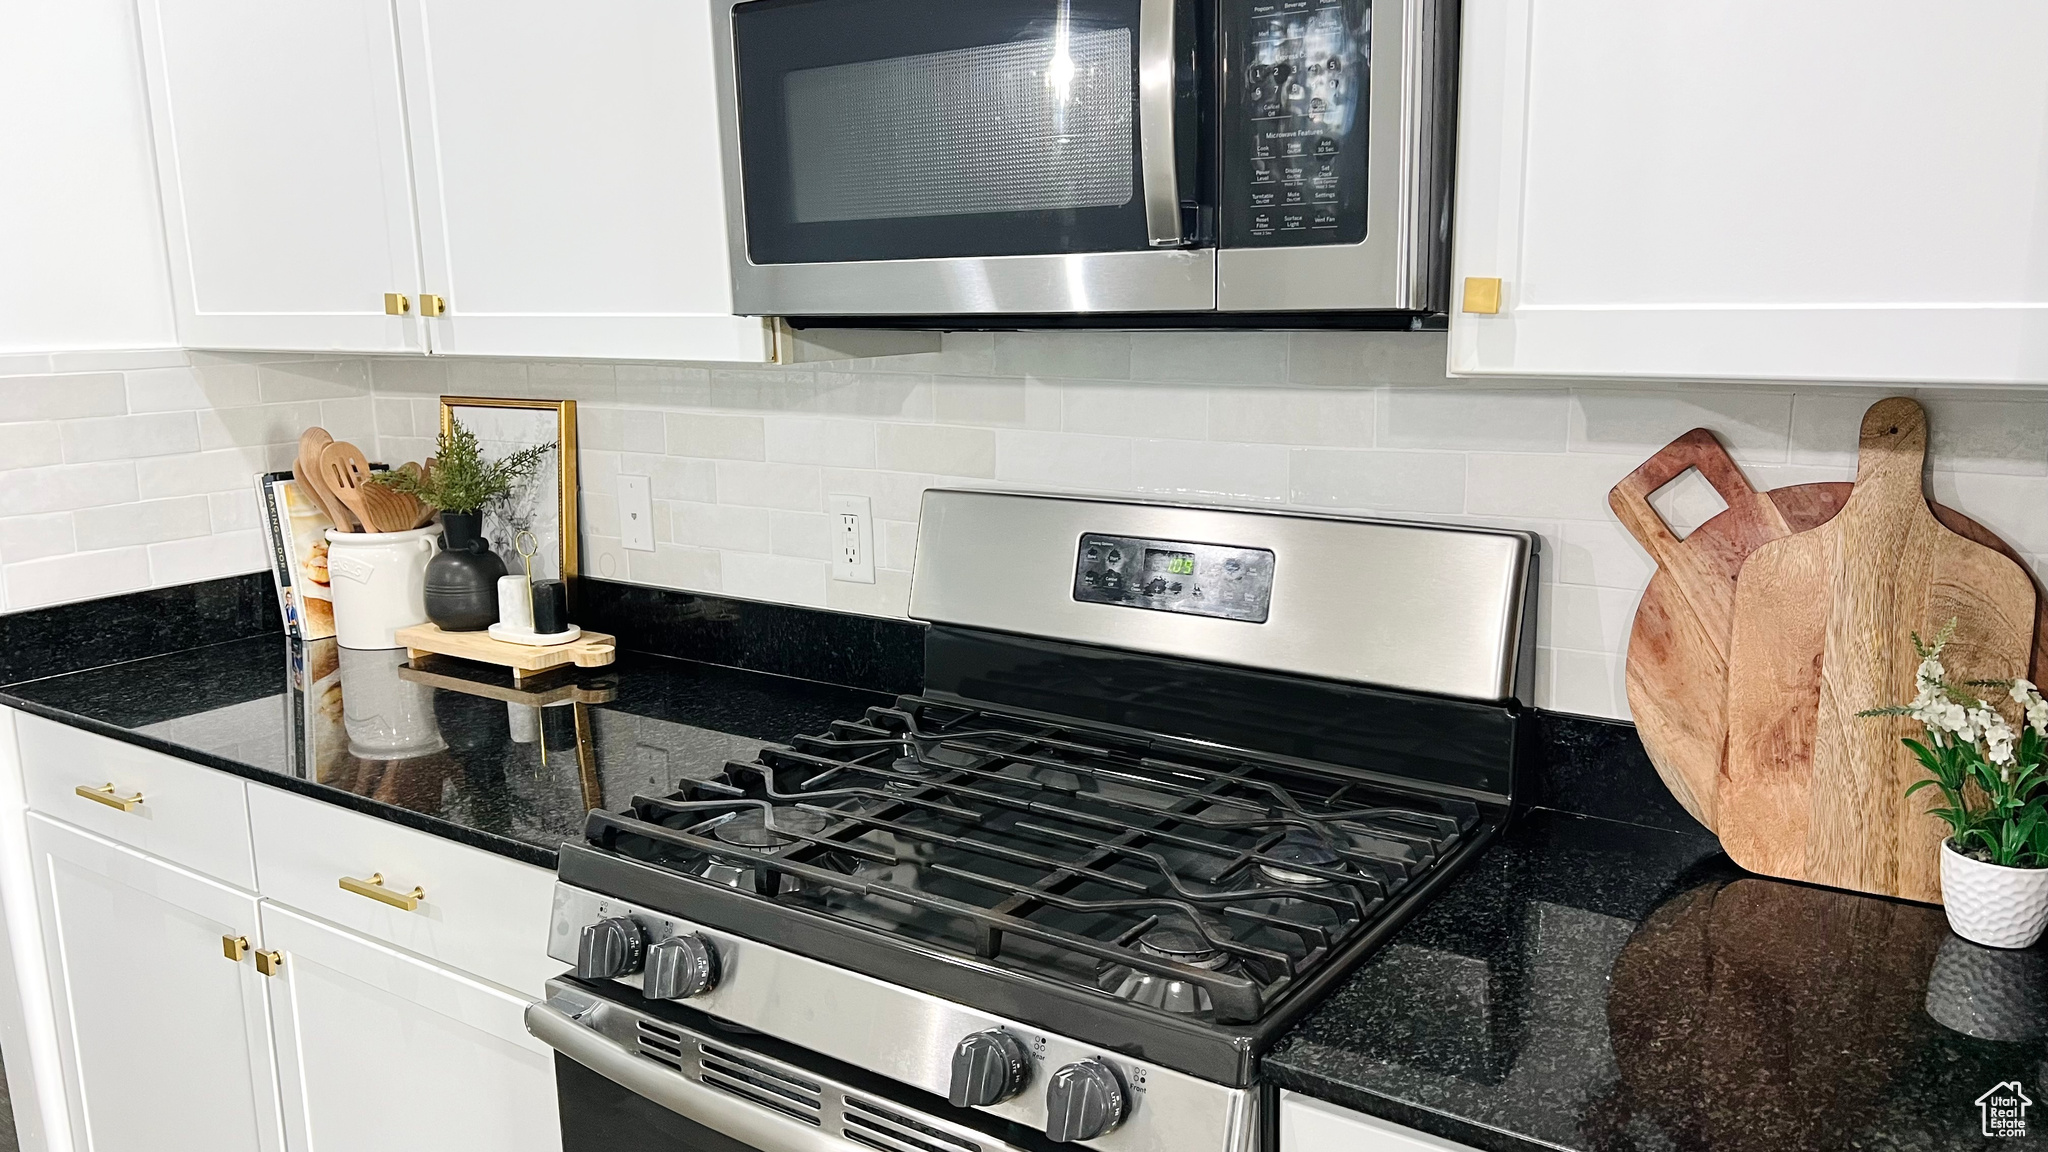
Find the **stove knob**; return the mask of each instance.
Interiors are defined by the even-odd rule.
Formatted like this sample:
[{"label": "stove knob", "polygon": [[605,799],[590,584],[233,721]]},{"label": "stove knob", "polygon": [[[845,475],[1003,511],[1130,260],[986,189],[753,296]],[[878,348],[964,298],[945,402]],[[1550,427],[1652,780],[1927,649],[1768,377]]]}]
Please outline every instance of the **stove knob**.
[{"label": "stove knob", "polygon": [[1022,1043],[1004,1031],[997,1029],[974,1033],[960,1041],[953,1054],[949,1100],[956,1107],[988,1106],[1009,1099],[1022,1090],[1030,1071],[1028,1055]]},{"label": "stove knob", "polygon": [[1064,1066],[1051,1075],[1047,1089],[1047,1136],[1054,1141],[1075,1142],[1095,1139],[1115,1128],[1124,1118],[1127,1108],[1122,1078],[1110,1064],[1098,1059],[1090,1059]]},{"label": "stove knob", "polygon": [[643,934],[638,925],[628,918],[618,917],[602,920],[583,928],[580,935],[575,975],[581,979],[607,979],[629,974],[640,969],[645,945]]},{"label": "stove knob", "polygon": [[719,977],[718,956],[710,943],[697,933],[669,937],[654,944],[647,950],[643,983],[644,994],[650,998],[683,999],[701,994],[715,988]]}]

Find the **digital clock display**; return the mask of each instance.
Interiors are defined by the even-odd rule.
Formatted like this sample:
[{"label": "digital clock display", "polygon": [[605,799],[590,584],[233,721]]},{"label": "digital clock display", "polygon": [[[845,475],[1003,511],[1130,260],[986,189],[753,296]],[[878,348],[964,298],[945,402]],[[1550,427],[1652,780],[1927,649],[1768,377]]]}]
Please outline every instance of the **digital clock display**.
[{"label": "digital clock display", "polygon": [[1195,571],[1195,558],[1192,553],[1147,549],[1145,568],[1148,574],[1159,574],[1179,576],[1192,576]]}]

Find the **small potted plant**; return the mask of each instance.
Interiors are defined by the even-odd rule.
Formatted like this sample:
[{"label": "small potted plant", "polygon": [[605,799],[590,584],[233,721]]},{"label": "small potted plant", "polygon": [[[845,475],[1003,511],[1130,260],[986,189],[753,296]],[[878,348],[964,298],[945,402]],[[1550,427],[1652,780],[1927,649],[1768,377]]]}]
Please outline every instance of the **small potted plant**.
[{"label": "small potted plant", "polygon": [[484,508],[512,493],[514,486],[534,471],[554,446],[548,444],[524,448],[492,461],[485,458],[476,435],[456,420],[438,437],[436,455],[428,468],[419,472],[404,470],[381,473],[373,481],[417,498],[440,511],[445,548],[429,562],[425,575],[425,605],[429,619],[445,631],[477,631],[497,621],[496,580],[507,572],[503,559],[490,549],[482,531]]},{"label": "small potted plant", "polygon": [[[2026,679],[1969,681],[1965,686],[1950,681],[1940,655],[1955,631],[1953,620],[1929,645],[1914,633],[1912,641],[1921,661],[1916,676],[1917,695],[1910,704],[1871,709],[1861,715],[1905,715],[1922,724],[1927,741],[1903,740],[1930,774],[1907,789],[1909,796],[1931,786],[1939,791],[1942,804],[1928,813],[1948,823],[1951,834],[1942,844],[1940,867],[1944,905],[1952,930],[1967,940],[1997,948],[2028,948],[2048,926],[2048,700]],[[1979,698],[1970,688],[1992,693],[1992,699]]]}]

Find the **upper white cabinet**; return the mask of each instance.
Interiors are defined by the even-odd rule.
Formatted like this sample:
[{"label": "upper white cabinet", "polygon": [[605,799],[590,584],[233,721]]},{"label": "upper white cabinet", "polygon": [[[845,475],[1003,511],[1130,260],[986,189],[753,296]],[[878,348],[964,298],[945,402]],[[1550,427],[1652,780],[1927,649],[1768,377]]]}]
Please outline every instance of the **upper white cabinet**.
[{"label": "upper white cabinet", "polygon": [[193,347],[416,352],[425,348],[418,312],[386,316],[384,293],[416,293],[421,280],[393,21],[389,0],[339,0],[318,4],[278,4],[252,0],[141,0],[139,10],[180,341]]},{"label": "upper white cabinet", "polygon": [[567,5],[551,0],[399,0],[407,105],[418,184],[426,282],[447,299],[448,313],[429,323],[435,351],[458,354],[760,360],[766,349],[761,321],[732,316],[708,9],[704,0],[614,0],[600,5]]},{"label": "upper white cabinet", "polygon": [[2038,47],[2048,40],[2048,6],[2033,0],[1987,0],[1948,20],[1897,0],[1617,4],[1601,0],[1506,0],[1464,7],[1454,277],[1502,281],[1498,314],[1470,314],[1453,302],[1449,364],[1453,373],[1933,382],[2048,382],[2048,77]]},{"label": "upper white cabinet", "polygon": [[[625,0],[582,6],[527,0],[348,0],[323,5],[259,4],[249,0],[142,0],[145,47],[183,344],[193,347],[747,361],[772,358],[769,325],[731,314],[708,0]],[[405,296],[405,313],[386,315],[386,293]]]}]

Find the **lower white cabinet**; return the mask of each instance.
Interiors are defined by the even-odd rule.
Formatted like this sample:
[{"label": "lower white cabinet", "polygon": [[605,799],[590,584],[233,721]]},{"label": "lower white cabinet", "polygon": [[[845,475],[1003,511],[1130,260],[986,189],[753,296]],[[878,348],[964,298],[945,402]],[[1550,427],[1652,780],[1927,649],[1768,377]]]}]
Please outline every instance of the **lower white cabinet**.
[{"label": "lower white cabinet", "polygon": [[[282,1148],[270,1016],[253,955],[259,943],[258,901],[245,893],[33,813],[27,819],[71,1127],[78,1152],[268,1152]],[[229,956],[223,939],[249,941],[240,958]]]},{"label": "lower white cabinet", "polygon": [[313,1152],[383,1152],[405,1148],[472,1148],[506,1152],[558,1152],[560,1143],[551,1051],[523,1030],[524,999],[265,901],[261,910],[265,944],[284,957],[276,978],[268,981],[288,1148]]},{"label": "lower white cabinet", "polygon": [[1281,1092],[1279,1152],[1471,1152],[1475,1151],[1462,1145],[1289,1091]]}]

